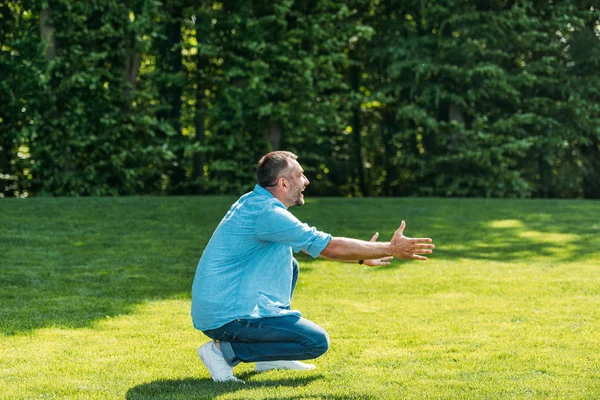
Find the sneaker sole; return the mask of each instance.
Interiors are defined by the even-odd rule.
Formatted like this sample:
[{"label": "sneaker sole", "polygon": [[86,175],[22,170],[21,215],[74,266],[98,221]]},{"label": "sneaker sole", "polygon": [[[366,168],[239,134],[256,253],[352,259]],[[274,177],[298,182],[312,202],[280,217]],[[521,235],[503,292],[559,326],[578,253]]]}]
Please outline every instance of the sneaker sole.
[{"label": "sneaker sole", "polygon": [[312,368],[303,368],[299,369],[295,368],[275,367],[261,367],[255,368],[255,372],[263,372],[275,370],[281,370],[300,371],[306,371],[315,370],[316,366]]}]

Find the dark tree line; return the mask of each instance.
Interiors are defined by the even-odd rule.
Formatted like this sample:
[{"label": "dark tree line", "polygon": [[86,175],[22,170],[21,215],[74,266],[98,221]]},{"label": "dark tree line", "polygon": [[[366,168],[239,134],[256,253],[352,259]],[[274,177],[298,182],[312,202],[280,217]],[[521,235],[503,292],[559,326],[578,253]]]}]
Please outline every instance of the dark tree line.
[{"label": "dark tree line", "polygon": [[443,0],[262,1],[116,0],[69,1],[65,0],[0,1],[0,196],[51,195],[204,194],[238,194],[252,187],[256,160],[269,149],[287,149],[297,153],[311,180],[310,191],[319,195],[388,196],[600,197],[600,13],[593,1]]}]

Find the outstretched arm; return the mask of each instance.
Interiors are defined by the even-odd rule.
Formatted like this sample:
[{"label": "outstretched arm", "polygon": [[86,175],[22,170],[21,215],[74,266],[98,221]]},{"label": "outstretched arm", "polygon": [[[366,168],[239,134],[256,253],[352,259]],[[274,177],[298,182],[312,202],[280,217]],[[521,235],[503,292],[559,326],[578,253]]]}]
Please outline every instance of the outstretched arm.
[{"label": "outstretched arm", "polygon": [[339,260],[368,260],[381,259],[387,257],[392,257],[408,259],[426,260],[428,258],[419,254],[431,254],[435,247],[432,243],[432,238],[410,238],[403,235],[406,224],[404,220],[402,223],[389,242],[383,242],[367,241],[350,238],[338,237],[332,237],[328,245],[323,251],[321,255],[327,258]]},{"label": "outstretched arm", "polygon": [[[389,265],[392,258],[393,260],[393,256],[386,256],[380,258],[363,260],[365,265],[372,266],[380,266]],[[328,258],[322,254],[318,257],[337,261],[344,262],[358,263],[359,261],[358,259],[352,260],[348,260]],[[379,235],[377,231],[370,240],[370,242],[376,242]]]}]

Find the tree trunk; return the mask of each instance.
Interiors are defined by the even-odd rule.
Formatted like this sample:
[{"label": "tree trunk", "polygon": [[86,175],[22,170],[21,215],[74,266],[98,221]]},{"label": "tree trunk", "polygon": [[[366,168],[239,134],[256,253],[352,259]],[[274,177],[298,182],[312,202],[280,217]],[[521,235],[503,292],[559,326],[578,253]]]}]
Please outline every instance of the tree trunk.
[{"label": "tree trunk", "polygon": [[463,125],[465,124],[465,120],[464,116],[460,107],[454,104],[450,104],[448,111],[448,117],[450,122],[454,121],[458,123]]},{"label": "tree trunk", "polygon": [[129,100],[130,92],[134,88],[141,64],[142,56],[140,52],[136,49],[135,42],[135,35],[130,35],[132,36],[127,37],[125,46],[126,50],[126,56],[125,65],[123,77],[126,84],[124,91],[124,98]]},{"label": "tree trunk", "polygon": [[266,136],[267,140],[271,147],[271,151],[275,151],[281,149],[282,133],[282,128],[281,123],[276,122],[272,121],[269,121],[266,128]]},{"label": "tree trunk", "polygon": [[[363,196],[368,197],[369,195],[369,190],[366,182],[362,154],[362,140],[361,135],[362,127],[360,102],[357,100],[353,110],[352,123],[352,136],[354,144],[353,148],[354,154],[355,166],[358,173],[359,185],[360,190]],[[357,65],[353,65],[350,70],[351,78],[352,91],[358,96],[360,88],[360,67]]]},{"label": "tree trunk", "polygon": [[55,58],[56,54],[55,28],[48,23],[49,19],[51,18],[52,12],[48,5],[42,9],[39,20],[40,22],[40,32],[42,40],[46,43],[46,48],[45,55],[48,60],[51,60]]},{"label": "tree trunk", "polygon": [[[178,4],[174,4],[170,10],[168,22],[167,20],[165,30],[166,39],[160,43],[160,58],[158,68],[170,75],[182,74],[182,64],[181,45],[182,41],[181,26],[181,20],[183,12],[183,7]],[[181,83],[177,82],[171,82],[167,84],[162,84],[160,89],[161,101],[167,105],[166,110],[160,112],[159,117],[169,122],[176,132],[181,133],[181,98],[183,90]]]},{"label": "tree trunk", "polygon": [[600,199],[600,178],[598,174],[600,171],[600,141],[597,139],[592,139],[592,143],[590,145],[581,147],[581,152],[583,156],[584,165],[583,182],[582,186],[583,186],[584,197],[587,198]]},{"label": "tree trunk", "polygon": [[182,64],[181,45],[182,41],[181,26],[183,11],[183,5],[179,2],[172,2],[169,8],[169,14],[165,29],[166,39],[159,44],[159,58],[157,69],[170,76],[167,81],[163,83],[159,89],[160,93],[161,103],[166,107],[157,114],[158,118],[169,123],[177,135],[171,139],[175,155],[175,161],[169,171],[171,194],[185,194],[184,183],[186,179],[185,170],[181,163],[184,159],[184,149],[181,132],[181,113],[183,86],[177,75],[182,74]]},{"label": "tree trunk", "polygon": [[[205,95],[204,92],[205,88],[201,81],[203,75],[202,72],[206,68],[207,58],[198,53],[198,57],[196,61],[197,69],[197,77],[196,81],[197,87],[195,95],[196,99],[196,107],[194,115],[195,135],[195,142],[201,146],[205,145],[205,121],[206,111],[204,99]],[[203,152],[196,152],[193,157],[192,175],[194,182],[197,182],[195,189],[196,194],[205,194],[204,181],[204,169],[205,161]],[[201,30],[197,29],[195,30],[198,32]]]},{"label": "tree trunk", "polygon": [[392,139],[394,128],[394,115],[391,111],[387,110],[383,112],[382,129],[382,141],[384,146],[383,167],[385,173],[385,177],[383,185],[383,196],[391,196],[391,181],[393,178],[393,166],[390,161],[395,157]]}]

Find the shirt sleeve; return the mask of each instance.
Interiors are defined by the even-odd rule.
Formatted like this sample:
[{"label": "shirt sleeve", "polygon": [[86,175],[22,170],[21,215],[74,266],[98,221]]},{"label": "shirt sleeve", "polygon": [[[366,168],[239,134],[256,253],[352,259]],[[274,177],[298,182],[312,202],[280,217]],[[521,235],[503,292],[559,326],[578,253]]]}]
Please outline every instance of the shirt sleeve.
[{"label": "shirt sleeve", "polygon": [[258,215],[255,234],[259,240],[278,243],[290,246],[296,252],[303,250],[315,258],[325,249],[331,239],[331,235],[320,231],[301,222],[281,205],[274,203],[270,203],[264,207]]}]

